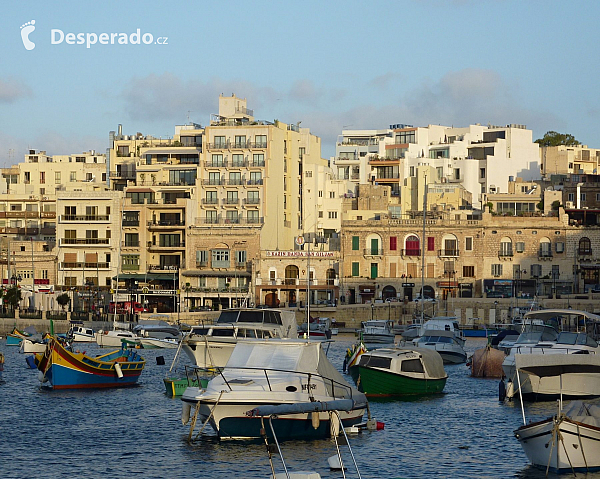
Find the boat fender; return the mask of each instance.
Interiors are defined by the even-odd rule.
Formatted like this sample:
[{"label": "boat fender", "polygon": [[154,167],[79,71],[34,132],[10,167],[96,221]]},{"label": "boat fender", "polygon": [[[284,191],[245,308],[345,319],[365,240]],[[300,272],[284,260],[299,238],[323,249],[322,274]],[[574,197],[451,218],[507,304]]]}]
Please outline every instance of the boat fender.
[{"label": "boat fender", "polygon": [[340,431],[340,424],[338,419],[336,415],[332,413],[330,421],[330,436],[332,437],[336,437],[339,435]]},{"label": "boat fender", "polygon": [[114,366],[114,368],[118,378],[120,379],[123,378],[123,374],[120,365],[117,363],[115,363]]},{"label": "boat fender", "polygon": [[320,425],[320,419],[319,412],[315,411],[314,410],[311,414],[311,417],[312,425],[314,429],[318,429]]},{"label": "boat fender", "polygon": [[512,380],[509,378],[507,382],[506,391],[506,400],[507,398],[510,402],[514,396],[514,386]]},{"label": "boat fender", "polygon": [[48,381],[48,379],[42,371],[39,371],[38,374],[38,378],[41,383],[44,383]]},{"label": "boat fender", "polygon": [[187,425],[189,421],[190,417],[191,405],[188,403],[183,403],[181,420],[183,425]]}]

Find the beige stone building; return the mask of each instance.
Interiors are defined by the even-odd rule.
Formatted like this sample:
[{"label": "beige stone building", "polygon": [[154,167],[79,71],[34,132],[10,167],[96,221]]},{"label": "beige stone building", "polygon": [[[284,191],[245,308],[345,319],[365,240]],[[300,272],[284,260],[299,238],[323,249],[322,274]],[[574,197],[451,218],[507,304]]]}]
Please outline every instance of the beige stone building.
[{"label": "beige stone building", "polygon": [[575,145],[571,146],[561,145],[552,147],[540,147],[540,154],[541,172],[544,177],[549,177],[553,175],[580,174],[591,174],[598,173],[598,164],[600,157],[600,149],[590,148],[586,145]]}]

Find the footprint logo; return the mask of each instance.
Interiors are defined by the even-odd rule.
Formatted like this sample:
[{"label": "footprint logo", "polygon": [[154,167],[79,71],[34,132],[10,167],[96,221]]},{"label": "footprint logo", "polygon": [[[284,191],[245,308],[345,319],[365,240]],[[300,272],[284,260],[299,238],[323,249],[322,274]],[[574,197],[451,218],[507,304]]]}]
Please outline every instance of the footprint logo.
[{"label": "footprint logo", "polygon": [[29,39],[29,35],[35,30],[35,20],[26,23],[21,26],[21,35],[24,46],[27,50],[31,50],[35,48],[35,44]]}]

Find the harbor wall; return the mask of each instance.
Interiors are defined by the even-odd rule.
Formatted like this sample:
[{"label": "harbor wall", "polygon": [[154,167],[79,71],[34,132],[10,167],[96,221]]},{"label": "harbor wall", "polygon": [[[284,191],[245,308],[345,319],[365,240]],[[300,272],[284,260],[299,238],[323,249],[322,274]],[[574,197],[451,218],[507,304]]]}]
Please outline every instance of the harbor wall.
[{"label": "harbor wall", "polygon": [[[463,326],[472,324],[480,326],[498,323],[509,323],[512,317],[517,315],[517,308],[524,313],[530,306],[532,301],[521,299],[517,302],[515,298],[496,299],[476,298],[453,298],[447,302],[425,303],[425,314],[429,316],[455,316]],[[326,317],[334,319],[341,331],[351,331],[360,328],[361,322],[372,319],[391,320],[398,324],[411,324],[414,317],[420,317],[420,304],[413,303],[384,303],[341,305],[334,307],[310,307],[310,317]],[[600,294],[598,299],[578,299],[574,297],[555,299],[540,299],[537,304],[546,309],[554,308],[583,310],[600,315]],[[15,327],[22,330],[29,326],[34,326],[39,333],[49,331],[49,319],[0,318],[0,333],[3,337]],[[204,323],[212,323],[219,315],[218,310],[209,312],[181,313],[161,316],[169,316],[170,322],[178,322],[193,325]],[[65,333],[69,327],[69,320],[53,320],[55,333]],[[102,321],[88,321],[84,323],[95,329],[111,329],[111,322]],[[294,308],[299,326],[306,321],[306,312],[304,308]],[[150,314],[140,315],[140,319],[149,319]]]}]

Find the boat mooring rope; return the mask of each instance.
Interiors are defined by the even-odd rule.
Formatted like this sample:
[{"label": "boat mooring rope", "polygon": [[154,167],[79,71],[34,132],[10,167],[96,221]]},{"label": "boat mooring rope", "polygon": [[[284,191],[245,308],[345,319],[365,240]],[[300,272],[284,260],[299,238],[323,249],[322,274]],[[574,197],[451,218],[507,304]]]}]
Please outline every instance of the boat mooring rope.
[{"label": "boat mooring rope", "polygon": [[[207,419],[204,423],[202,427],[194,439],[195,440],[197,440],[200,435],[205,427],[213,416],[214,411],[218,405],[224,391],[221,391],[219,396],[215,404],[211,409],[210,413]],[[201,401],[198,401],[197,410],[199,409],[199,402]]]}]

